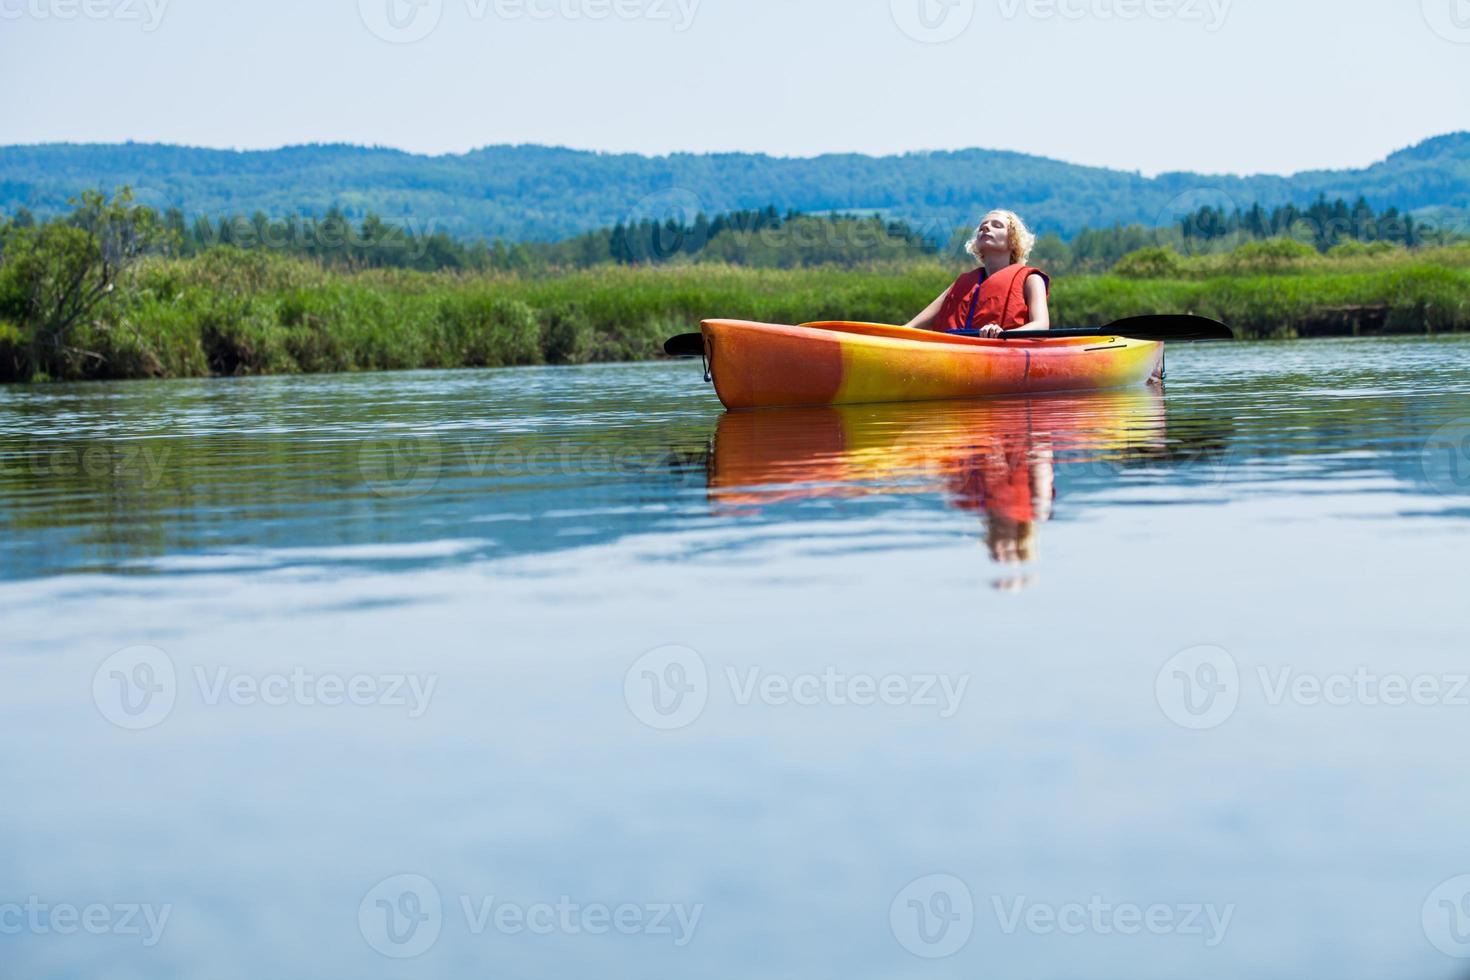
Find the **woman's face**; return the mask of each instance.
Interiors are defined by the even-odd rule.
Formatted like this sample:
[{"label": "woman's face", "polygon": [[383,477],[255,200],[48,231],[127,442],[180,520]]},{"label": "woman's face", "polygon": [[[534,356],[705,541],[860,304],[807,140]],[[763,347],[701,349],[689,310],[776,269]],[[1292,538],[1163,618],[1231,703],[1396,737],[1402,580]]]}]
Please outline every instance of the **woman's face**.
[{"label": "woman's face", "polygon": [[982,252],[992,252],[1009,253],[1009,223],[1006,216],[997,212],[993,212],[985,216],[979,227],[979,246]]}]

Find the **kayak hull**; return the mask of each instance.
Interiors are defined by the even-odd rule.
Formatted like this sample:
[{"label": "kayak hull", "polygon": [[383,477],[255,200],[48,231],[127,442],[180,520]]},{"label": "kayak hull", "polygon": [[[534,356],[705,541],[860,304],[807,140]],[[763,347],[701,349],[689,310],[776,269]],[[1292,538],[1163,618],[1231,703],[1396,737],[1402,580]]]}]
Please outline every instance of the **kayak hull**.
[{"label": "kayak hull", "polygon": [[1004,340],[960,337],[890,325],[837,322],[791,326],[732,320],[705,320],[701,326],[711,375],[722,403],[729,409],[941,400],[1116,388],[1142,384],[1162,376],[1163,343],[1110,336]]}]

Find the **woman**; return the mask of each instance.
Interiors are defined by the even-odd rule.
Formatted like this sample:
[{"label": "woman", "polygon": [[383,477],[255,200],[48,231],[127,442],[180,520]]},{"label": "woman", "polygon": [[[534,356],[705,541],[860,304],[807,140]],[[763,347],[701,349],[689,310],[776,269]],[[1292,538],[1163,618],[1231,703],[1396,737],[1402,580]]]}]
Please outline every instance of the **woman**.
[{"label": "woman", "polygon": [[980,337],[997,337],[1007,330],[1022,328],[1049,329],[1049,278],[1039,270],[1025,264],[1036,238],[1013,211],[995,210],[985,216],[965,250],[982,263],[977,269],[964,275],[908,323],[909,327],[942,331],[978,330]]}]

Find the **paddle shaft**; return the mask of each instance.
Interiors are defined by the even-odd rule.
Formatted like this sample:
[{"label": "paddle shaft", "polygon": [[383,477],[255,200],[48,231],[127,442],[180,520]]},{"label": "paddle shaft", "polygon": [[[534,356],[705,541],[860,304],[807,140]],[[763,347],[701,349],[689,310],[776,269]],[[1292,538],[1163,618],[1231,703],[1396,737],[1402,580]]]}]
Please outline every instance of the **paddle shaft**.
[{"label": "paddle shaft", "polygon": [[[1030,329],[1022,328],[1003,331],[996,339],[1040,339],[1069,337],[1120,336],[1132,339],[1182,342],[1234,339],[1233,331],[1223,323],[1204,317],[1192,315],[1146,315],[1120,319],[1101,327],[1062,328],[1056,329]],[[979,330],[954,332],[959,336],[979,337]]]}]

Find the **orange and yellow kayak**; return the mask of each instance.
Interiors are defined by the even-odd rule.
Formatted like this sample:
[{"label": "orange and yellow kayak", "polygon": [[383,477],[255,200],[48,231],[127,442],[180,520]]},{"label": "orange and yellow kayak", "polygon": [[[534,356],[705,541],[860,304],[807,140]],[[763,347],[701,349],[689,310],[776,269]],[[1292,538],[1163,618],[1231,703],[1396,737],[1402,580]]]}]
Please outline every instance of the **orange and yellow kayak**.
[{"label": "orange and yellow kayak", "polygon": [[978,339],[890,325],[849,322],[825,322],[791,326],[732,320],[705,320],[702,329],[711,375],[722,403],[729,409],[959,399],[988,396],[1116,388],[1145,383],[1162,375],[1163,343],[1110,336],[1027,339]]}]

